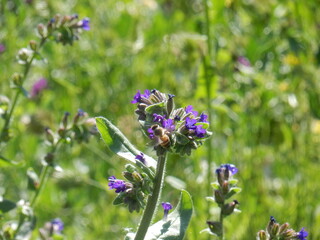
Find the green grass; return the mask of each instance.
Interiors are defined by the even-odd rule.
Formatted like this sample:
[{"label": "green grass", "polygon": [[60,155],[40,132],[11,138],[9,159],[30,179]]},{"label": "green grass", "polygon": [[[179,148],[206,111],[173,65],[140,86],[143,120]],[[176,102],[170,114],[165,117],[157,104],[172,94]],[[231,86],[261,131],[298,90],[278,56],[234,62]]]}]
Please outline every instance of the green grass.
[{"label": "green grass", "polygon": [[[255,239],[256,232],[265,227],[271,214],[281,223],[288,222],[297,230],[304,226],[310,234],[308,239],[320,239],[319,184],[320,103],[319,64],[319,10],[316,0],[304,1],[210,1],[209,15],[212,38],[212,62],[209,72],[212,76],[211,97],[213,138],[211,142],[213,167],[226,163],[235,164],[239,169],[239,185],[243,190],[237,197],[240,203],[241,214],[231,216],[225,220],[226,239],[239,240]],[[12,98],[13,90],[9,88],[11,74],[22,69],[16,62],[15,56],[19,48],[26,47],[29,41],[36,38],[35,29],[39,22],[45,23],[56,13],[67,14],[78,13],[81,18],[86,16],[91,19],[91,30],[82,34],[81,39],[72,46],[64,46],[49,42],[42,51],[49,63],[38,63],[33,66],[25,85],[28,90],[37,79],[44,77],[49,80],[49,87],[37,101],[21,97],[15,112],[12,127],[14,137],[0,154],[21,163],[17,168],[0,162],[1,194],[10,200],[29,199],[30,194],[26,189],[26,170],[31,166],[39,173],[46,147],[43,143],[42,127],[48,126],[56,130],[65,110],[74,114],[79,107],[88,112],[90,116],[104,116],[116,124],[138,148],[154,155],[146,144],[148,140],[142,134],[133,114],[135,106],[129,103],[137,89],[156,89],[176,95],[176,104],[180,106],[193,105],[200,111],[206,111],[207,107],[205,77],[202,64],[202,55],[207,56],[205,17],[201,1],[157,1],[33,1],[32,6],[17,0],[0,0],[0,42],[6,45],[6,51],[0,55],[0,93]],[[60,150],[57,158],[64,171],[62,175],[55,174],[48,182],[35,210],[39,227],[52,218],[60,217],[65,223],[65,234],[68,239],[121,239],[124,234],[124,227],[135,228],[141,216],[137,213],[129,214],[124,207],[111,205],[115,194],[107,189],[107,177],[111,175],[121,176],[125,162],[111,154],[98,138],[92,138],[89,144],[66,146]],[[198,233],[206,227],[205,221],[219,218],[212,203],[209,213],[206,207],[207,185],[207,144],[188,157],[169,156],[167,174],[181,179],[192,196],[195,206],[195,212],[185,240],[208,239],[207,235]],[[162,199],[177,204],[180,192],[166,181]],[[242,69],[238,70],[238,56],[247,56],[253,67],[249,73]],[[12,218],[14,213],[3,216],[2,223]],[[35,230],[33,240],[38,235]]]}]

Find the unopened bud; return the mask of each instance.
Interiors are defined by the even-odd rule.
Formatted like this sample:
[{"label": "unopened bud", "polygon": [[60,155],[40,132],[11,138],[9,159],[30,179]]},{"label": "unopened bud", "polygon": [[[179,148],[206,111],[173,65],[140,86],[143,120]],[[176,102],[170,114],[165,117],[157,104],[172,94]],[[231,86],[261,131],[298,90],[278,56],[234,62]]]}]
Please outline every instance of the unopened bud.
[{"label": "unopened bud", "polygon": [[281,225],[279,231],[280,234],[284,233],[290,226],[289,223],[285,223]]},{"label": "unopened bud", "polygon": [[63,128],[65,128],[66,129],[68,125],[68,118],[70,114],[69,112],[65,112],[62,120],[62,124]]},{"label": "unopened bud", "polygon": [[264,230],[260,230],[257,235],[257,240],[267,240],[268,238],[267,239],[267,234]]},{"label": "unopened bud", "polygon": [[29,44],[30,48],[34,51],[38,50],[37,49],[37,45],[36,41],[32,40],[29,42]]},{"label": "unopened bud", "polygon": [[239,202],[236,200],[232,200],[234,201],[228,204],[225,204],[222,209],[222,214],[226,216],[231,214],[231,212],[232,214],[235,208],[237,204],[238,206]]},{"label": "unopened bud", "polygon": [[53,131],[49,128],[45,128],[46,138],[52,145],[55,141],[55,139]]},{"label": "unopened bud", "polygon": [[224,197],[220,190],[215,190],[214,193],[214,195],[216,203],[220,204],[224,203]]},{"label": "unopened bud", "polygon": [[135,171],[132,173],[132,175],[133,177],[136,182],[142,182],[143,180],[143,179],[139,173]]},{"label": "unopened bud", "polygon": [[122,172],[122,174],[128,181],[133,182],[134,180],[133,176],[131,175],[133,174],[127,171],[123,171],[125,172]]},{"label": "unopened bud", "polygon": [[38,32],[41,37],[43,38],[47,37],[47,31],[46,27],[42,24],[39,24],[37,27]]},{"label": "unopened bud", "polygon": [[54,154],[52,153],[47,153],[47,154],[44,158],[45,161],[48,165],[52,166],[54,161]]},{"label": "unopened bud", "polygon": [[272,215],[270,218],[269,224],[268,222],[267,230],[270,235],[272,232],[273,225],[277,222],[276,221],[275,219]]},{"label": "unopened bud", "polygon": [[14,73],[12,77],[13,84],[16,86],[21,86],[22,84],[22,75],[18,73]]},{"label": "unopened bud", "polygon": [[284,239],[294,239],[295,235],[296,237],[296,232],[292,229],[287,229],[287,230],[281,233],[280,232],[280,237]]},{"label": "unopened bud", "polygon": [[23,48],[19,50],[18,55],[18,59],[23,61],[26,62],[30,57],[32,53],[32,51],[26,48]]},{"label": "unopened bud", "polygon": [[280,224],[278,223],[274,223],[271,230],[270,235],[270,236],[274,237],[278,236],[279,232]]},{"label": "unopened bud", "polygon": [[224,181],[221,187],[223,192],[223,194],[225,194],[226,195],[229,191],[229,185],[228,181]]}]

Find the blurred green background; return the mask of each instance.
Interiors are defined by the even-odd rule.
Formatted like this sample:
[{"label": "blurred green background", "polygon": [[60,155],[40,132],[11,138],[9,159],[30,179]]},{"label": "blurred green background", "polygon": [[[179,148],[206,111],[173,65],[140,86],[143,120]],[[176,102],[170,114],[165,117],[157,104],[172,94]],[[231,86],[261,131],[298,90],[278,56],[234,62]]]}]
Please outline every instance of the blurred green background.
[{"label": "blurred green background", "polygon": [[[218,219],[217,207],[211,203],[209,212],[206,201],[208,182],[206,177],[208,164],[207,152],[212,151],[213,169],[222,163],[233,163],[239,168],[239,185],[243,190],[237,197],[242,213],[233,215],[225,220],[226,239],[242,240],[255,239],[256,231],[265,228],[271,214],[281,223],[288,222],[297,230],[304,226],[309,233],[308,239],[320,239],[320,161],[319,157],[320,129],[320,68],[320,9],[318,0],[301,1],[295,0],[274,1],[236,0],[209,1],[209,12],[212,54],[210,69],[211,90],[211,129],[214,133],[211,142],[193,153],[190,157],[169,156],[167,175],[178,179],[167,178],[162,200],[177,203],[180,187],[187,189],[193,197],[195,209],[185,240],[208,239],[208,235],[198,233],[206,227],[206,220]],[[135,106],[129,103],[138,89],[158,89],[163,92],[175,94],[177,106],[195,105],[198,111],[207,111],[207,98],[202,56],[208,56],[205,15],[203,0],[156,0],[114,1],[84,0],[80,1],[0,0],[0,43],[6,47],[0,55],[0,94],[13,98],[13,90],[9,88],[11,75],[23,68],[17,64],[15,56],[19,49],[28,45],[29,40],[37,39],[35,29],[38,23],[45,23],[57,13],[64,15],[78,13],[80,18],[89,17],[91,21],[91,30],[82,34],[81,39],[72,46],[65,46],[51,42],[45,45],[42,52],[48,62],[39,62],[33,67],[25,85],[28,90],[41,76],[49,80],[49,86],[38,99],[21,98],[15,113],[12,129],[14,137],[1,153],[10,159],[21,162],[18,168],[0,162],[0,194],[11,200],[29,199],[30,194],[27,190],[26,171],[30,165],[39,173],[46,147],[43,141],[42,129],[46,125],[56,130],[65,110],[75,114],[79,107],[93,116],[103,116],[108,118],[120,128],[134,144],[149,154],[155,155],[146,144],[148,140],[142,135],[134,115]],[[140,213],[129,214],[124,207],[111,205],[116,193],[108,190],[107,176],[114,175],[120,178],[125,162],[108,151],[96,136],[87,144],[66,146],[61,149],[57,158],[64,171],[51,177],[35,210],[39,227],[53,218],[60,217],[65,223],[64,233],[67,239],[123,239],[125,227],[135,228],[140,218]],[[0,219],[2,223],[14,217],[14,211]],[[32,239],[37,239],[38,234],[35,230]],[[156,219],[162,217],[160,211]]]}]

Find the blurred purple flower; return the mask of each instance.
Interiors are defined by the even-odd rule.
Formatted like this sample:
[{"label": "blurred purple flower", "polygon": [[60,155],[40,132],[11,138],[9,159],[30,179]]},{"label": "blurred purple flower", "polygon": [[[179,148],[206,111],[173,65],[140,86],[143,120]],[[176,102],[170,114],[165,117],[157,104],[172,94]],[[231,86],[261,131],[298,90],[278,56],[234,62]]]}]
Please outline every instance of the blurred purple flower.
[{"label": "blurred purple flower", "polygon": [[193,106],[191,105],[187,106],[185,109],[186,113],[192,113],[196,118],[198,116],[198,112],[193,110]]},{"label": "blurred purple flower", "polygon": [[164,116],[154,113],[153,116],[153,122],[158,122],[162,124],[165,118]]},{"label": "blurred purple flower", "polygon": [[52,228],[55,233],[60,233],[62,232],[64,228],[64,224],[61,219],[57,218],[52,220],[51,219]]},{"label": "blurred purple flower", "polygon": [[221,170],[225,169],[229,170],[229,171],[231,174],[232,175],[236,174],[238,171],[238,169],[234,166],[236,165],[230,164],[223,164],[219,166],[221,167],[216,170],[217,175]]},{"label": "blurred purple flower", "polygon": [[172,208],[172,205],[168,202],[162,202],[162,206],[164,210],[164,215],[163,219],[166,220],[167,218],[167,216],[169,212]]},{"label": "blurred purple flower", "polygon": [[155,137],[154,133],[151,127],[150,128],[149,127],[147,131],[149,134],[149,138],[152,139]]},{"label": "blurred purple flower", "polygon": [[206,131],[206,130],[202,128],[202,125],[197,125],[195,129],[195,133],[198,138],[202,138],[205,137]]},{"label": "blurred purple flower", "polygon": [[117,179],[116,178],[115,176],[112,176],[108,178],[109,181],[108,186],[110,187],[109,190],[114,189],[116,189],[116,193],[124,192],[126,190],[126,186],[125,181]]},{"label": "blurred purple flower", "polygon": [[39,95],[42,91],[48,87],[48,83],[46,79],[44,78],[40,78],[38,81],[33,84],[30,94],[31,98],[34,98]]},{"label": "blurred purple flower", "polygon": [[86,31],[90,30],[90,19],[88,18],[83,18],[85,19],[81,20],[81,28]]},{"label": "blurred purple flower", "polygon": [[139,155],[136,155],[135,159],[136,159],[140,161],[145,164],[146,162],[146,160],[143,153],[141,151]]},{"label": "blurred purple flower", "polygon": [[207,115],[203,113],[202,112],[198,121],[199,122],[207,122],[208,124],[208,120],[206,119],[208,119],[208,115]]},{"label": "blurred purple flower", "polygon": [[151,93],[150,92],[147,88],[144,92],[144,94],[141,94],[139,89],[138,92],[135,94],[133,102],[132,100],[131,103],[140,103],[142,98],[142,97],[147,98],[149,97]]},{"label": "blurred purple flower", "polygon": [[298,232],[296,237],[298,238],[296,239],[302,240],[306,240],[307,235],[308,237],[308,232],[303,229],[305,228],[303,228]]},{"label": "blurred purple flower", "polygon": [[247,67],[251,67],[251,65],[250,61],[246,58],[242,56],[239,56],[237,60],[239,64],[243,65]]},{"label": "blurred purple flower", "polygon": [[4,52],[6,49],[4,44],[0,44],[0,54]]},{"label": "blurred purple flower", "polygon": [[164,119],[162,123],[162,126],[166,129],[171,132],[175,130],[175,128],[174,121],[171,119]]}]

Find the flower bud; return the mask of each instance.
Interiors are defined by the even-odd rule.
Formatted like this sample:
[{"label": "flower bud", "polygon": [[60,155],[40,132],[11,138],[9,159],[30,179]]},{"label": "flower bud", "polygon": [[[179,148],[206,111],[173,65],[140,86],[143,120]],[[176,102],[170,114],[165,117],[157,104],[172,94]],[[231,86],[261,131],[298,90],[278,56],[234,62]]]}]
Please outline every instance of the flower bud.
[{"label": "flower bud", "polygon": [[133,177],[136,182],[140,182],[140,184],[143,180],[143,179],[140,174],[136,171],[135,170],[132,174]]},{"label": "flower bud", "polygon": [[30,48],[34,51],[38,50],[37,49],[37,45],[36,41],[32,40],[29,42],[29,44]]},{"label": "flower bud", "polygon": [[22,61],[23,62],[27,62],[30,57],[31,57],[32,51],[26,48],[23,48],[19,50],[18,55],[18,59]]},{"label": "flower bud", "polygon": [[222,214],[226,216],[231,214],[231,212],[232,214],[235,208],[237,204],[238,206],[239,202],[236,200],[232,200],[234,201],[228,204],[225,204],[222,208]]},{"label": "flower bud", "polygon": [[267,234],[264,230],[260,230],[257,235],[257,240],[267,240],[268,238],[267,239]]},{"label": "flower bud", "polygon": [[272,216],[271,215],[270,220],[267,227],[267,231],[269,234],[273,234],[272,233],[273,226],[276,222],[275,218]]},{"label": "flower bud", "polygon": [[52,166],[54,161],[54,154],[52,153],[47,153],[47,154],[44,158],[45,161],[48,165]]},{"label": "flower bud", "polygon": [[222,189],[223,194],[226,195],[229,191],[229,185],[228,181],[224,181],[221,187]]},{"label": "flower bud", "polygon": [[45,132],[47,141],[49,141],[52,145],[55,141],[55,139],[53,131],[49,128],[45,128]]},{"label": "flower bud", "polygon": [[284,233],[289,227],[290,226],[289,223],[285,223],[281,225],[279,231],[280,234]]},{"label": "flower bud", "polygon": [[214,195],[216,203],[220,204],[224,203],[224,197],[222,193],[220,192],[222,191],[216,190],[214,191]]},{"label": "flower bud", "polygon": [[7,112],[10,101],[9,98],[3,95],[0,95],[0,115],[1,115]]},{"label": "flower bud", "polygon": [[68,118],[70,114],[69,112],[65,112],[62,120],[62,124],[63,128],[65,128],[66,129],[68,125]]},{"label": "flower bud", "polygon": [[39,178],[35,171],[31,168],[30,167],[27,171],[28,181],[28,188],[31,190],[36,190],[40,187],[40,183]]},{"label": "flower bud", "polygon": [[284,238],[285,239],[290,239],[295,237],[296,236],[296,232],[292,229],[288,229],[284,231],[285,232],[280,233],[280,237]]},{"label": "flower bud", "polygon": [[41,37],[43,38],[47,37],[47,31],[46,27],[42,24],[39,24],[37,27],[38,32]]},{"label": "flower bud", "polygon": [[12,77],[13,84],[16,86],[21,86],[22,84],[22,75],[18,73],[14,73]]},{"label": "flower bud", "polygon": [[275,237],[278,236],[279,232],[280,224],[278,223],[274,223],[271,229],[271,232],[269,232],[271,237]]},{"label": "flower bud", "polygon": [[223,235],[222,234],[222,226],[221,222],[209,221],[207,221],[207,223],[211,232],[219,236]]},{"label": "flower bud", "polygon": [[123,171],[125,172],[122,172],[122,174],[128,181],[133,182],[134,181],[133,174],[127,171]]}]

